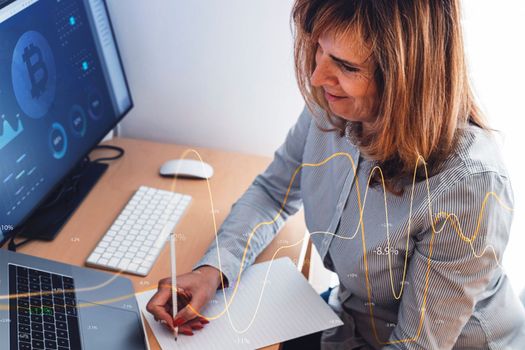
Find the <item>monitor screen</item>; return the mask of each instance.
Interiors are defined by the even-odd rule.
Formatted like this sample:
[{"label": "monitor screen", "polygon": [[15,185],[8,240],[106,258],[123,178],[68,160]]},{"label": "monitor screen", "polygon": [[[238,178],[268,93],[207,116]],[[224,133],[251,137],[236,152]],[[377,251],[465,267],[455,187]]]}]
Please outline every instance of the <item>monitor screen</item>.
[{"label": "monitor screen", "polygon": [[0,217],[0,242],[25,220],[87,154],[124,116],[132,108],[132,101],[123,70],[104,0],[20,0],[14,1],[0,0]]}]

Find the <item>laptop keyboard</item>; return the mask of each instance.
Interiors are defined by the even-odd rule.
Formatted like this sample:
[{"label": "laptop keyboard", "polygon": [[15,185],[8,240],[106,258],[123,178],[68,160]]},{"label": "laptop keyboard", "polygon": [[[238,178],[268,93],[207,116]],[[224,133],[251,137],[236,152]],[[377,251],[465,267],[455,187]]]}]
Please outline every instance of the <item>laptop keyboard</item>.
[{"label": "laptop keyboard", "polygon": [[59,350],[74,349],[81,349],[80,335],[74,282],[73,278],[17,265],[9,264],[10,314],[10,338],[11,350],[42,349],[55,349]]}]

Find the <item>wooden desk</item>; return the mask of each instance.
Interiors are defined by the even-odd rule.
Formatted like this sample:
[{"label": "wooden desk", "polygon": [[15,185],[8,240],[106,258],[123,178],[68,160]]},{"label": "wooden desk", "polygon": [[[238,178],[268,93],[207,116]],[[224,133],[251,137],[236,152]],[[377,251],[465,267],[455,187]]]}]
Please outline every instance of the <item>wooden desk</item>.
[{"label": "wooden desk", "polygon": [[[21,248],[19,252],[75,265],[82,266],[93,249],[137,188],[142,185],[165,189],[170,189],[174,180],[162,178],[158,174],[159,166],[167,160],[179,158],[188,147],[128,139],[115,139],[106,143],[124,148],[126,153],[123,158],[112,162],[108,170],[83,203],[53,242],[33,242]],[[203,159],[214,167],[215,173],[210,182],[218,228],[229,212],[231,206],[249,186],[257,174],[264,170],[271,160],[271,158],[197,148]],[[191,195],[194,199],[176,229],[179,239],[177,243],[177,266],[179,274],[189,272],[194,264],[198,261],[214,238],[214,228],[207,186],[205,181],[195,180],[175,180],[175,191]],[[272,243],[258,258],[258,262],[268,260],[283,242],[296,242],[303,237],[305,230],[304,220],[302,213],[290,218],[286,226]],[[169,248],[167,244],[154,267],[146,278],[130,275],[125,276],[131,279],[137,292],[152,288],[160,279],[170,275]],[[277,256],[288,256],[298,262],[301,246],[283,250]],[[160,348],[148,326],[147,332],[151,348],[156,350]],[[97,151],[93,157],[109,154],[108,151]],[[279,344],[265,348],[265,350],[278,350]]]}]

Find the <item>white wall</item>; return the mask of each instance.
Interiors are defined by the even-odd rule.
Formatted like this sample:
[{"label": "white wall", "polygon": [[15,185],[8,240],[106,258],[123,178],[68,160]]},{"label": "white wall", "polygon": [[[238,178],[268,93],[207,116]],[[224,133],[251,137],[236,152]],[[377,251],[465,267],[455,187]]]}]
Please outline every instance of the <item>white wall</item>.
[{"label": "white wall", "polygon": [[293,0],[108,0],[109,7],[135,103],[135,108],[122,124],[122,135],[176,143],[204,146],[250,153],[269,155],[282,143],[287,131],[297,118],[303,106],[294,75],[290,12]]},{"label": "white wall", "polygon": [[464,24],[467,48],[473,83],[480,102],[489,119],[491,126],[501,131],[503,135],[503,153],[511,178],[515,196],[514,219],[510,241],[503,262],[505,268],[517,292],[525,289],[525,275],[522,267],[525,262],[523,251],[525,244],[525,185],[523,181],[525,140],[525,111],[523,103],[525,99],[525,42],[522,37],[525,32],[525,3],[521,0],[504,0],[496,2],[489,0],[463,0],[464,10]]}]

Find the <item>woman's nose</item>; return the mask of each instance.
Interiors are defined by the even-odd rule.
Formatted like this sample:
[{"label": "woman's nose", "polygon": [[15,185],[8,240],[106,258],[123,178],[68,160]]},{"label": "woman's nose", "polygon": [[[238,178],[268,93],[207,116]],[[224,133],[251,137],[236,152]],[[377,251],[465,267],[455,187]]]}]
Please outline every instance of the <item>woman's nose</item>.
[{"label": "woman's nose", "polygon": [[312,74],[310,81],[311,85],[315,87],[328,86],[335,86],[338,82],[337,77],[333,73],[328,63],[324,58],[320,58],[317,63],[314,71]]}]

